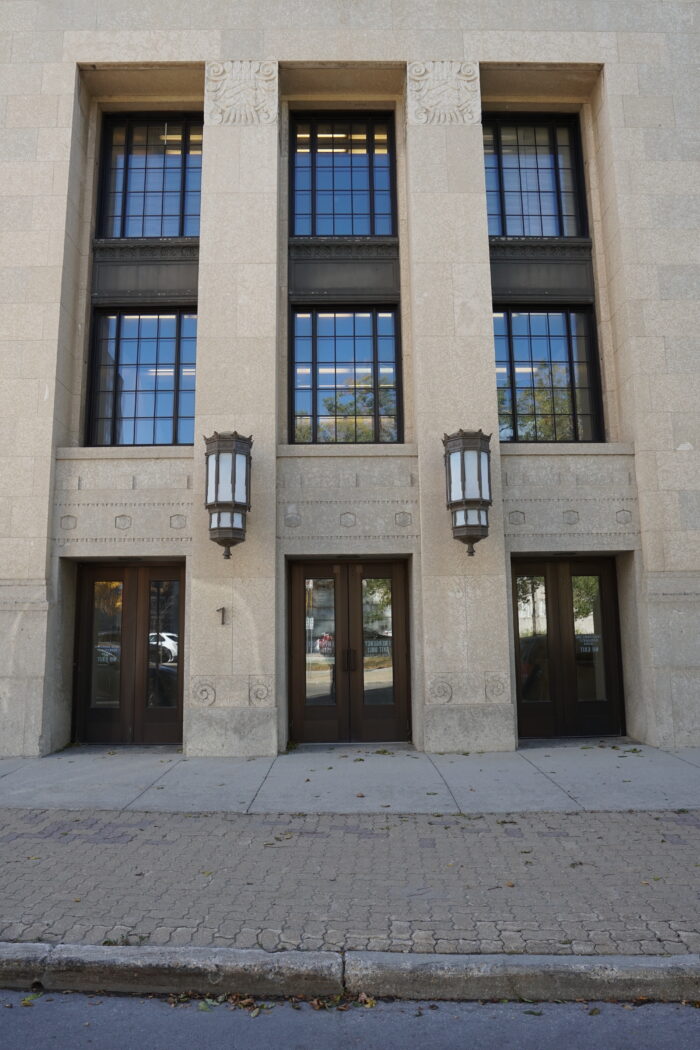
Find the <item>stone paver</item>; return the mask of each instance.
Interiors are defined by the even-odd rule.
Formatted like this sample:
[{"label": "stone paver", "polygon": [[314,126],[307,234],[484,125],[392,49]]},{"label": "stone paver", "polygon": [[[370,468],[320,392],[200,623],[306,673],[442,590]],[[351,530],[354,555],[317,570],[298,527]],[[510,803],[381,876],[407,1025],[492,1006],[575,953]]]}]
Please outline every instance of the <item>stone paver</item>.
[{"label": "stone paver", "polygon": [[700,951],[700,812],[548,813],[469,815],[334,815],[194,814],[42,810],[0,809],[0,940],[259,947],[266,949],[354,949],[459,953],[678,954]]}]

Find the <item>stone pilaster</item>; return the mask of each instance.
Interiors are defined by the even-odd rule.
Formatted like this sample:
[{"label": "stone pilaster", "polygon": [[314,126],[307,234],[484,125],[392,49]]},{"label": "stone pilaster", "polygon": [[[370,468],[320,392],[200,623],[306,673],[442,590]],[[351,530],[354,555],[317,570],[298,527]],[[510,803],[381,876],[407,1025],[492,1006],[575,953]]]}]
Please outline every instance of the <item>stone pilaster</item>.
[{"label": "stone pilaster", "polygon": [[[187,753],[212,755],[273,754],[277,752],[277,716],[275,692],[275,508],[277,419],[276,404],[278,149],[277,65],[273,62],[225,61],[206,65],[202,211],[200,243],[197,403],[194,482],[195,506],[193,549],[189,575],[189,684],[185,705],[185,746]],[[233,549],[231,561],[223,561],[221,549],[208,539],[208,520],[204,508],[204,434],[233,429],[253,436],[252,503],[245,542]]]},{"label": "stone pilaster", "polygon": [[[515,720],[510,668],[508,576],[503,531],[496,394],[493,355],[489,253],[483,182],[483,158],[478,67],[454,61],[409,62],[407,73],[407,162],[412,345],[415,363],[415,410],[420,479],[425,714],[424,745],[427,751],[507,750],[515,747]],[[442,435],[461,428],[491,433],[493,504],[490,514],[490,535],[469,559],[464,546],[453,539],[445,499]]]}]

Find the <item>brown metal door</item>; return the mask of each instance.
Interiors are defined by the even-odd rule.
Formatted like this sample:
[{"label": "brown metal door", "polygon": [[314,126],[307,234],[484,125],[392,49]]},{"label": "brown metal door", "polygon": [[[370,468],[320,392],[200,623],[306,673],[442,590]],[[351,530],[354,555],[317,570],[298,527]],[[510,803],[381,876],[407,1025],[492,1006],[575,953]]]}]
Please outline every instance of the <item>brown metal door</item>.
[{"label": "brown metal door", "polygon": [[293,740],[313,742],[406,740],[410,738],[407,604],[405,562],[337,561],[292,563],[290,584],[290,629],[291,735]]},{"label": "brown metal door", "polygon": [[184,609],[184,569],[179,566],[136,566],[90,565],[80,567],[79,586],[76,693],[76,737],[83,741],[113,743],[174,743],[182,739],[182,648]]},{"label": "brown metal door", "polygon": [[623,728],[623,709],[614,564],[610,559],[583,558],[564,560],[533,559],[513,562],[513,580],[519,735],[525,737],[582,736],[620,733]]}]

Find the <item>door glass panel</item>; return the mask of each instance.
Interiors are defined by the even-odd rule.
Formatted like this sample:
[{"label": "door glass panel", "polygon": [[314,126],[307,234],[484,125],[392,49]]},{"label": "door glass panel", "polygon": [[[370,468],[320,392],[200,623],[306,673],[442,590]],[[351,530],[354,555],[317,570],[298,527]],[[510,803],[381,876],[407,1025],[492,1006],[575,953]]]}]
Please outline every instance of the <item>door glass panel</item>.
[{"label": "door glass panel", "polygon": [[578,701],[601,701],[606,699],[600,578],[596,575],[573,575],[572,582],[577,697]]},{"label": "door glass panel", "polygon": [[148,682],[147,708],[176,708],[178,699],[179,635],[180,608],[179,582],[175,580],[150,580],[149,592]]},{"label": "door glass panel", "polygon": [[516,577],[516,591],[518,618],[519,652],[519,664],[518,671],[522,701],[528,702],[549,700],[549,665],[547,615],[545,580],[544,576],[520,575]]},{"label": "door glass panel", "polygon": [[95,708],[119,708],[120,699],[122,622],[123,585],[120,581],[95,581],[93,591],[91,687],[90,692],[90,707]]},{"label": "door glass panel", "polygon": [[365,704],[375,706],[392,705],[394,701],[393,637],[392,630],[392,581],[388,578],[364,578],[362,583],[363,681]]},{"label": "door glass panel", "polygon": [[312,706],[331,706],[336,704],[335,672],[336,666],[335,578],[306,578],[305,586],[305,704]]}]

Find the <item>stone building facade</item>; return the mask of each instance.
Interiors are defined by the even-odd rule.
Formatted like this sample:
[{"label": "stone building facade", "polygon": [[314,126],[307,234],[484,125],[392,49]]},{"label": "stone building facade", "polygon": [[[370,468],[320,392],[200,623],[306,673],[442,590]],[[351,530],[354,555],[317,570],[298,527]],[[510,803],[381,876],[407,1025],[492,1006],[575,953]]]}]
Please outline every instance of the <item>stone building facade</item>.
[{"label": "stone building facade", "polygon": [[[700,402],[697,299],[698,207],[697,6],[685,0],[606,0],[596,3],[495,0],[283,0],[57,0],[0,5],[2,325],[0,549],[0,754],[46,754],[74,740],[182,741],[187,755],[272,755],[296,740],[410,740],[426,751],[508,750],[523,736],[618,732],[660,746],[700,745]],[[203,435],[234,430],[253,437],[251,503],[245,539],[225,562],[208,533]],[[453,537],[446,502],[442,436],[462,429],[492,434],[490,531],[471,558]]]}]

